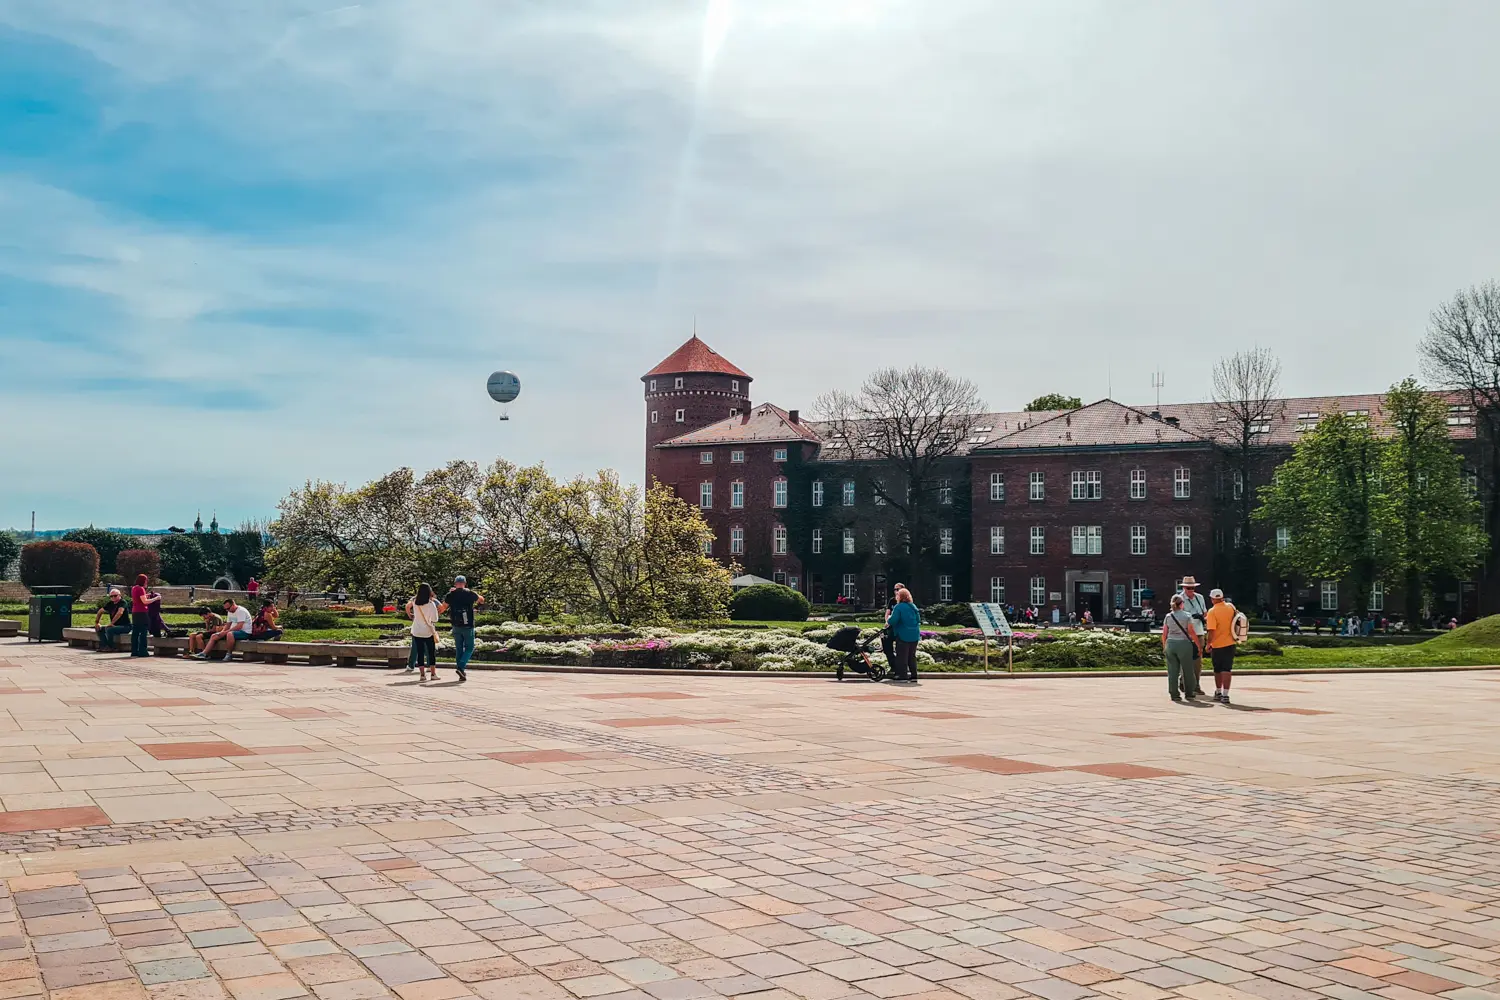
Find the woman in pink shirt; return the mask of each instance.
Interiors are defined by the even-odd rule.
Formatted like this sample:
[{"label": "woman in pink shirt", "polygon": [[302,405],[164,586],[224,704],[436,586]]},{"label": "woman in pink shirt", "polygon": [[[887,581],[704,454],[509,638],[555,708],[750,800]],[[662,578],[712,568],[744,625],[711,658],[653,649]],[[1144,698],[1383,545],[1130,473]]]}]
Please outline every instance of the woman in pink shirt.
[{"label": "woman in pink shirt", "polygon": [[131,591],[131,657],[144,657],[149,655],[149,651],[147,639],[151,623],[151,605],[160,603],[161,598],[159,594],[152,595],[149,591],[149,580],[146,574],[139,574]]}]

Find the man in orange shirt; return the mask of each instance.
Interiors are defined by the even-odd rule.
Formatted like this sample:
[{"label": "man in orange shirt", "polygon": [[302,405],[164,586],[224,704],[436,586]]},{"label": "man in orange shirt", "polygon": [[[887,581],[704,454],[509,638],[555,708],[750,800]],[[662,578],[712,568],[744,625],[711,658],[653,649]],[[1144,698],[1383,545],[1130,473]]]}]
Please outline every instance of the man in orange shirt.
[{"label": "man in orange shirt", "polygon": [[1213,701],[1229,705],[1229,695],[1235,651],[1234,622],[1237,611],[1233,604],[1225,600],[1223,591],[1216,588],[1209,593],[1212,605],[1205,619],[1209,649],[1215,678],[1216,690]]}]

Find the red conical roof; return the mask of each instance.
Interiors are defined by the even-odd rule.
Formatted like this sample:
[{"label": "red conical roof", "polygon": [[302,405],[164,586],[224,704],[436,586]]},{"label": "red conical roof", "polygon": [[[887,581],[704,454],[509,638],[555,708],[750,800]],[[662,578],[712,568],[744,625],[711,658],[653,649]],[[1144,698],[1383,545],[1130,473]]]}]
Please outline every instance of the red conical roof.
[{"label": "red conical roof", "polygon": [[751,380],[750,376],[716,352],[694,334],[691,338],[649,372],[643,378],[667,374],[690,374],[705,373],[729,375]]}]

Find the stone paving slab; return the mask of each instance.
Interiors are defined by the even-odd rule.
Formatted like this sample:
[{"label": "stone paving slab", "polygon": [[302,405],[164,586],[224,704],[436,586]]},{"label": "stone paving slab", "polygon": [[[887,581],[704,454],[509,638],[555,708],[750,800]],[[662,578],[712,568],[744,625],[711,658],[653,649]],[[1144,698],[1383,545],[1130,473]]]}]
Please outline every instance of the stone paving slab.
[{"label": "stone paving slab", "polygon": [[890,689],[804,680],[479,674],[466,685],[416,685],[399,672],[143,661],[0,640],[0,997],[111,1000],[563,998],[1083,998],[1232,1000],[1316,997],[1500,999],[1500,743],[1493,734],[1495,675],[1482,673],[1243,680],[1234,706],[1171,706],[1158,679],[1045,680]]}]

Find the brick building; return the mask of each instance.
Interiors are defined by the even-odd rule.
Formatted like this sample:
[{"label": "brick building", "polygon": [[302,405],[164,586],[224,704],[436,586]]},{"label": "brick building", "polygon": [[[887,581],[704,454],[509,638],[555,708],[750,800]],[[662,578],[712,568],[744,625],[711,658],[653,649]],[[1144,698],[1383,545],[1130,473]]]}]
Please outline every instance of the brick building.
[{"label": "brick building", "polygon": [[[1267,419],[1255,428],[1256,454],[1247,476],[1228,469],[1221,444],[1227,432],[1224,415],[1210,403],[1182,404],[1146,411],[1106,399],[1072,411],[982,413],[973,416],[956,454],[938,471],[931,536],[909,541],[872,486],[891,471],[878,462],[848,453],[828,427],[769,403],[751,403],[750,376],[694,336],[645,375],[647,478],[671,485],[682,498],[699,506],[714,532],[713,556],[802,591],[818,604],[844,595],[866,605],[882,601],[896,580],[910,584],[922,602],[982,600],[1107,616],[1117,607],[1138,608],[1152,591],[1165,597],[1187,573],[1209,582],[1230,580],[1231,557],[1275,543],[1275,528],[1256,528],[1257,537],[1243,540],[1237,510],[1248,490],[1249,500],[1321,416],[1339,412],[1367,417],[1378,432],[1383,427],[1381,395],[1280,399]],[[1254,554],[1255,593],[1230,595],[1254,607],[1333,612],[1354,610],[1338,582],[1275,578]],[[1454,580],[1441,586],[1433,610],[1470,618],[1480,610],[1476,582]],[[1476,460],[1475,421],[1465,401],[1449,398],[1449,430],[1466,460]],[[1399,607],[1399,595],[1376,591],[1371,610]]]}]

